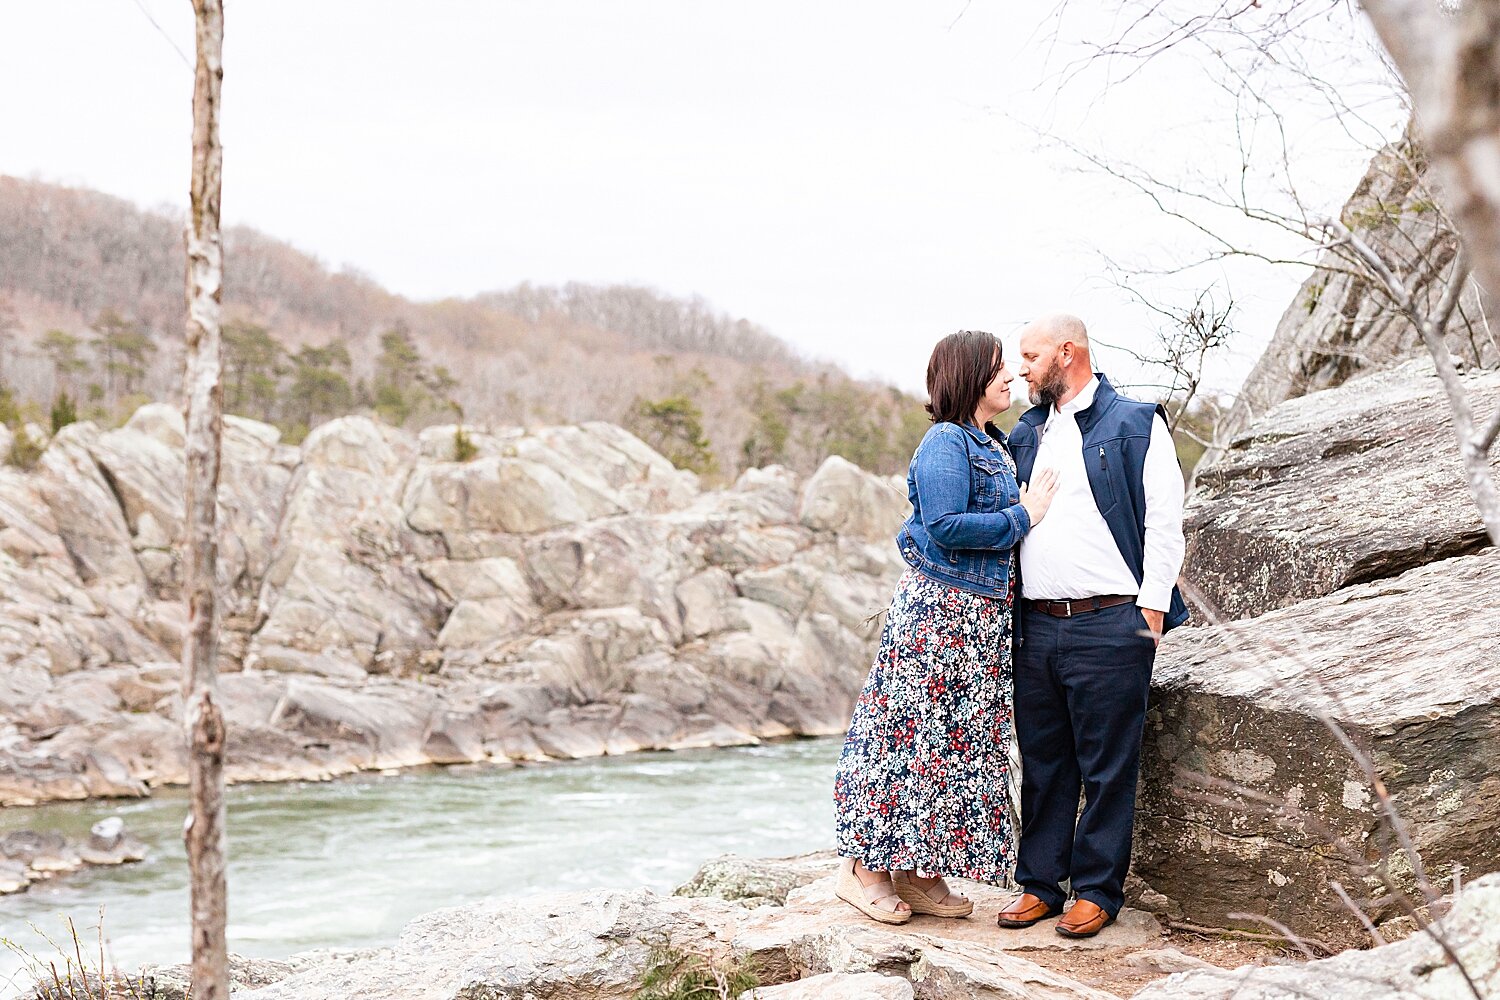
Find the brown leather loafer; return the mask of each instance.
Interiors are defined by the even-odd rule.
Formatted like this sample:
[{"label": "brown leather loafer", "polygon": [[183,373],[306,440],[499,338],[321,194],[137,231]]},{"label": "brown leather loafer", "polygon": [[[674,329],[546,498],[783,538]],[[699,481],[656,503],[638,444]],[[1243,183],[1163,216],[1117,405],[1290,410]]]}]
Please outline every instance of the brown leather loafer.
[{"label": "brown leather loafer", "polygon": [[1102,929],[1115,921],[1115,917],[1109,914],[1096,904],[1086,899],[1077,899],[1072,906],[1055,927],[1057,934],[1070,938],[1087,938],[1098,934]]},{"label": "brown leather loafer", "polygon": [[1025,893],[1001,910],[997,918],[997,925],[1002,928],[1019,929],[1029,927],[1044,919],[1056,916],[1062,912],[1061,907],[1049,907],[1044,901],[1029,893]]}]

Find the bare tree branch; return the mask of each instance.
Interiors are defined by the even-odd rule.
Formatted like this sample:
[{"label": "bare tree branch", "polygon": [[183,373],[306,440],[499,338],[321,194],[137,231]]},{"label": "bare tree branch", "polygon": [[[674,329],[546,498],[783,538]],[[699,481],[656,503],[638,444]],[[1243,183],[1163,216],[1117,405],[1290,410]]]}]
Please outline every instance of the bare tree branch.
[{"label": "bare tree branch", "polygon": [[1351,248],[1381,280],[1391,298],[1408,316],[1416,327],[1430,355],[1453,412],[1455,431],[1470,492],[1493,544],[1500,545],[1500,494],[1495,485],[1488,459],[1488,448],[1495,438],[1476,430],[1471,402],[1445,340],[1445,327],[1457,304],[1468,272],[1466,260],[1462,255],[1456,260],[1442,297],[1433,312],[1424,315],[1408,291],[1375,250],[1337,220],[1328,220],[1326,227],[1336,233],[1340,241]]}]

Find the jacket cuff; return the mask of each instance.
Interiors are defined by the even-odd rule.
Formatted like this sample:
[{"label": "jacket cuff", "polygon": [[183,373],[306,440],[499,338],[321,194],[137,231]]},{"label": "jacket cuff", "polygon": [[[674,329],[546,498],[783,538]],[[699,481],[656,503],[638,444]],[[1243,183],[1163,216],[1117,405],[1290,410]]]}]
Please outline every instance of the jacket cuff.
[{"label": "jacket cuff", "polygon": [[1018,503],[1008,508],[1007,513],[1011,516],[1019,536],[1023,536],[1028,533],[1031,527],[1031,522],[1029,514],[1024,506]]}]

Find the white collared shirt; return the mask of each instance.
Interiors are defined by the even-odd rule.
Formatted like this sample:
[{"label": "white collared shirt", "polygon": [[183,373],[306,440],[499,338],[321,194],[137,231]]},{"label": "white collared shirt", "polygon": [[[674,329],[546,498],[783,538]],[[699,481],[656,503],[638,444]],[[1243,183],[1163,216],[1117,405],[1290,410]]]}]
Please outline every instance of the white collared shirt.
[{"label": "white collared shirt", "polygon": [[1185,549],[1182,525],[1184,486],[1171,435],[1161,417],[1155,418],[1144,464],[1143,481],[1146,505],[1143,580],[1138,585],[1095,502],[1084,464],[1082,437],[1075,415],[1092,404],[1099,384],[1096,376],[1069,402],[1052,410],[1042,428],[1032,476],[1049,467],[1059,473],[1058,491],[1041,522],[1033,526],[1020,547],[1022,596],[1029,599],[1058,600],[1108,595],[1137,595],[1138,606],[1164,612],[1169,609],[1171,592],[1181,570]]}]

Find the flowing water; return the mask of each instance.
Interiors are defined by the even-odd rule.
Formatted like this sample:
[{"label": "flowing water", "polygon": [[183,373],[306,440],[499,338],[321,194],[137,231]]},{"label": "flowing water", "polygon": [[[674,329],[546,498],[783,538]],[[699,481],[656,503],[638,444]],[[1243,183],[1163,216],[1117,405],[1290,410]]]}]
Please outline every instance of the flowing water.
[{"label": "flowing water", "polygon": [[[831,783],[839,742],[822,738],[741,748],[645,754],[490,771],[430,770],[317,783],[236,786],[229,790],[230,951],[272,958],[311,948],[365,946],[390,942],[412,916],[490,896],[642,885],[666,892],[690,877],[701,861],[721,853],[771,857],[829,848],[833,841]],[[70,917],[96,953],[100,907],[110,955],[121,969],[187,960],[186,875],[181,830],[187,802],[181,791],[166,790],[149,800],[68,804],[0,810],[0,833],[17,829],[57,830],[80,838],[101,817],[118,814],[151,851],[146,863],[76,872],[0,898],[0,936],[38,955],[51,951],[32,928],[66,939],[63,917]],[[0,998],[13,994],[22,960],[0,947]]]}]

